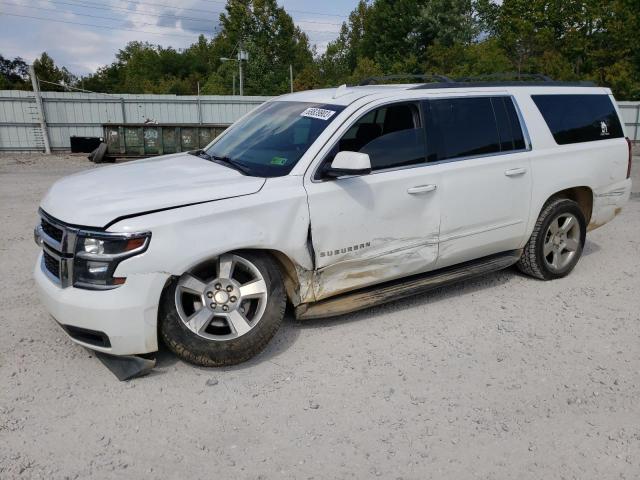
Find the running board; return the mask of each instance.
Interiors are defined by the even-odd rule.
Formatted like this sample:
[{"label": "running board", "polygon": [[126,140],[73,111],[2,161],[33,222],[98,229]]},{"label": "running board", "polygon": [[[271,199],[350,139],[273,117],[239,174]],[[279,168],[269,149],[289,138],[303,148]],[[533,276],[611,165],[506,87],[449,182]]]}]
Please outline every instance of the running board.
[{"label": "running board", "polygon": [[521,255],[521,249],[497,254],[434,271],[401,279],[346,293],[314,303],[298,305],[295,310],[296,318],[300,320],[316,319],[346,314],[369,307],[378,305],[432,290],[439,287],[509,267],[517,262]]}]

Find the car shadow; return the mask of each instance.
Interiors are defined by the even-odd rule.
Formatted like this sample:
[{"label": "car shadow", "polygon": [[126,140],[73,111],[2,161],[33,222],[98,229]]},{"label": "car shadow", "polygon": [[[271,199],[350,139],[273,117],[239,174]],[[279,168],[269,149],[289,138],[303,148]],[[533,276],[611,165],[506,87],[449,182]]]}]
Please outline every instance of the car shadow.
[{"label": "car shadow", "polygon": [[[509,283],[518,275],[515,268],[509,268],[500,271],[482,275],[472,279],[465,280],[449,285],[436,288],[432,291],[386,303],[382,305],[368,308],[352,313],[321,319],[297,321],[292,308],[288,307],[280,330],[261,353],[243,363],[232,366],[216,368],[192,366],[194,368],[208,372],[216,371],[221,373],[239,371],[253,367],[264,362],[269,362],[279,365],[275,360],[293,345],[302,331],[309,329],[316,329],[355,322],[362,322],[387,315],[390,308],[398,311],[449,300]],[[156,358],[157,368],[162,369],[169,367],[181,361],[162,342]]]},{"label": "car shadow", "polygon": [[[267,346],[264,351],[242,364],[214,369],[222,372],[231,371],[237,371],[249,368],[266,361],[278,364],[274,360],[292,346],[303,330],[323,328],[356,322],[362,322],[382,317],[388,314],[390,309],[399,312],[409,309],[454,300],[458,298],[505,285],[518,278],[523,278],[534,282],[539,281],[520,272],[516,267],[512,266],[506,269],[481,275],[473,278],[436,288],[428,292],[411,296],[354,312],[329,318],[297,321],[292,308],[288,306],[282,326],[279,331]],[[171,366],[180,360],[163,345],[157,356],[157,362],[159,367]],[[587,240],[583,253],[585,257],[602,249],[597,243]],[[204,367],[195,367],[209,372],[213,369]]]},{"label": "car shadow", "polygon": [[582,256],[587,256],[600,251],[601,247],[596,243],[588,239],[587,239],[585,243],[584,248],[582,254]]}]

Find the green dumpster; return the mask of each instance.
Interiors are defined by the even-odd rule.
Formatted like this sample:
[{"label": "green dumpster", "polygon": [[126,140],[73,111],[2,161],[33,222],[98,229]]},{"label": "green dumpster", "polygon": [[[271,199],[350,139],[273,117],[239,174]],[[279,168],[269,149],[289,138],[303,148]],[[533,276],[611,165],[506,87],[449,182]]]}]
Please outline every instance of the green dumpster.
[{"label": "green dumpster", "polygon": [[209,125],[171,124],[105,124],[103,127],[105,140],[107,144],[107,152],[104,160],[119,158],[139,158],[202,149],[229,126],[222,124]]}]

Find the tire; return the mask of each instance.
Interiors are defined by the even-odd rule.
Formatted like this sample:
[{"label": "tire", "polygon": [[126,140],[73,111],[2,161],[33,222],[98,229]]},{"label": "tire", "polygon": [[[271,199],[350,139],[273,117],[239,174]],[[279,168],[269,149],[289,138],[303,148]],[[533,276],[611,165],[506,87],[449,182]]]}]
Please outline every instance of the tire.
[{"label": "tire", "polygon": [[[286,307],[286,295],[279,266],[270,256],[249,252],[223,254],[213,262],[206,263],[172,280],[163,293],[159,310],[159,328],[161,337],[170,350],[183,360],[200,366],[215,367],[234,365],[246,361],[262,351],[281,325]],[[231,262],[230,273],[227,278],[223,272],[224,266]],[[201,305],[206,299],[207,305]]]},{"label": "tire", "polygon": [[102,163],[106,154],[107,150],[107,144],[105,143],[100,143],[100,145],[88,156],[89,160],[90,160],[95,163]]},{"label": "tire", "polygon": [[[532,235],[523,250],[522,255],[516,265],[523,273],[542,280],[551,280],[564,277],[571,272],[581,257],[586,237],[586,220],[578,204],[571,200],[559,198],[548,201],[544,206],[535,225]],[[564,223],[572,217],[572,222]]]}]

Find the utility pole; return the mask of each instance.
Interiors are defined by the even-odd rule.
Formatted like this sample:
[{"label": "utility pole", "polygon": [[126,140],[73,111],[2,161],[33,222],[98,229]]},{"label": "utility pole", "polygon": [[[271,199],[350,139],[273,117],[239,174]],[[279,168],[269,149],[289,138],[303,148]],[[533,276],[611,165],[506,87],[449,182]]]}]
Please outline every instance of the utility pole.
[{"label": "utility pole", "polygon": [[[244,84],[243,65],[243,61],[248,61],[249,57],[248,53],[242,49],[242,45],[240,44],[238,52],[236,59],[224,57],[220,57],[220,61],[224,62],[231,61],[237,61],[239,69],[239,92],[240,96],[244,96]],[[235,75],[234,73],[233,92],[235,96]]]},{"label": "utility pole", "polygon": [[238,55],[239,61],[238,60],[239,66],[239,92],[240,96],[243,96],[244,85],[243,76],[243,65],[241,57],[241,51]]},{"label": "utility pole", "polygon": [[197,85],[197,95],[198,115],[198,120],[199,124],[202,124],[202,110],[201,106],[200,89],[200,85],[198,80]]},{"label": "utility pole", "polygon": [[41,96],[38,82],[33,65],[29,65],[29,74],[31,78],[32,84],[40,119],[40,126],[43,138],[44,145],[46,154],[51,154],[51,150],[49,140],[48,132],[43,104]]},{"label": "utility pole", "polygon": [[290,81],[290,90],[292,94],[293,92],[293,75],[292,64],[289,65]]},{"label": "utility pole", "polygon": [[239,90],[240,96],[244,96],[244,86],[243,65],[243,61],[248,60],[248,53],[243,50],[242,42],[239,45],[238,53],[237,57],[239,66]]}]

